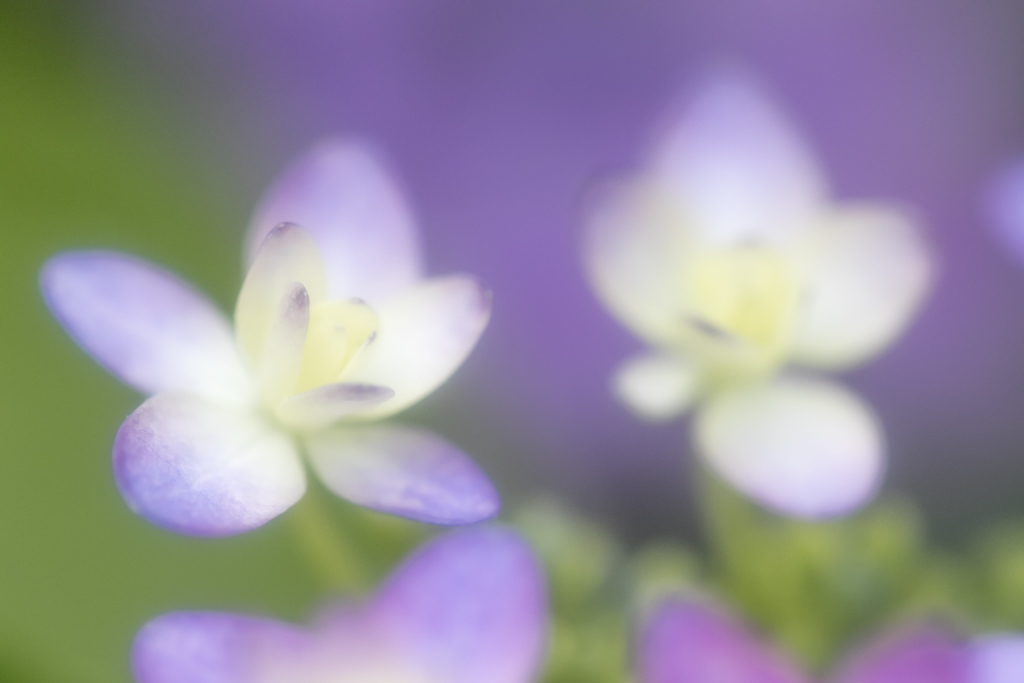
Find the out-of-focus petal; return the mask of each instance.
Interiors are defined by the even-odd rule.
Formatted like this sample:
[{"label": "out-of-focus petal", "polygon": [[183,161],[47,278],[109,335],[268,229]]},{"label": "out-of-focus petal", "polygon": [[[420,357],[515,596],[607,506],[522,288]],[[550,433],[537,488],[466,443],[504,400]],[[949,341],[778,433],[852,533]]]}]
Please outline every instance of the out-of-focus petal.
[{"label": "out-of-focus petal", "polygon": [[791,663],[761,642],[736,621],[717,610],[697,602],[674,599],[663,604],[654,611],[641,632],[639,646],[639,683],[803,683],[807,680]]},{"label": "out-of-focus petal", "polygon": [[424,680],[452,683],[530,683],[538,671],[544,649],[547,605],[543,574],[527,544],[511,531],[492,528],[456,531],[434,539],[408,559],[385,584],[370,607],[370,619],[426,674]]},{"label": "out-of-focus petal", "polygon": [[986,201],[986,208],[995,236],[1007,252],[1019,264],[1024,265],[1024,158],[1001,170],[991,184]]},{"label": "out-of-focus petal", "polygon": [[428,431],[411,427],[392,425],[357,427],[345,425],[310,435],[306,442],[312,466],[328,488],[341,497],[365,507],[429,523],[450,525],[475,523],[495,516],[500,506],[499,496],[484,472],[461,450]]},{"label": "out-of-focus petal", "polygon": [[827,216],[819,227],[807,233],[800,246],[799,255],[806,289],[794,333],[792,356],[795,361],[820,367],[841,368],[861,362],[883,349],[903,331],[920,305],[932,282],[934,267],[933,258],[914,217],[894,207],[864,204],[845,207]]},{"label": "out-of-focus petal", "polygon": [[691,406],[699,388],[699,371],[692,362],[678,354],[648,353],[631,358],[620,367],[614,378],[614,390],[617,397],[640,417],[654,421],[666,420],[679,416]]},{"label": "out-of-focus petal", "polygon": [[326,295],[326,281],[323,265],[318,248],[309,233],[294,224],[281,224],[272,230],[263,241],[255,258],[247,273],[236,304],[235,325],[239,342],[254,365],[260,364],[267,338],[278,319],[281,304],[294,290],[297,284],[302,285],[308,295],[308,303],[312,305],[323,301]]},{"label": "out-of-focus petal", "polygon": [[1019,683],[1024,680],[1024,636],[1016,633],[990,635],[979,639],[972,643],[969,648],[970,666],[969,683]]},{"label": "out-of-focus petal", "polygon": [[165,391],[186,391],[220,401],[235,403],[251,401],[254,395],[252,383],[236,350],[231,328],[221,313],[198,292],[173,274],[135,257],[115,252],[89,251],[62,253],[50,259],[41,270],[40,285],[45,301],[53,314],[77,343],[112,373],[131,386],[147,394]]},{"label": "out-of-focus petal", "polygon": [[700,452],[713,469],[737,489],[773,510],[797,517],[820,518],[847,513],[866,502],[876,491],[883,470],[884,446],[880,426],[870,409],[856,395],[836,384],[807,378],[784,377],[767,383],[725,391],[709,400],[698,413],[695,435]]},{"label": "out-of-focus petal", "polygon": [[376,307],[420,278],[422,269],[420,250],[414,221],[401,191],[377,152],[366,143],[349,139],[329,139],[314,147],[279,176],[264,196],[251,222],[247,242],[248,259],[252,259],[263,239],[274,226],[282,222],[296,223],[309,231],[320,248],[327,266],[331,298],[360,297]]},{"label": "out-of-focus petal", "polygon": [[678,205],[665,189],[653,183],[637,183],[606,186],[594,192],[583,242],[583,260],[591,284],[602,300],[619,320],[641,337],[655,344],[670,343],[680,338],[686,315],[683,298],[684,280],[682,272],[689,254],[696,250],[695,235],[683,216]]},{"label": "out-of-focus petal", "polygon": [[304,635],[298,629],[270,620],[208,612],[171,613],[150,621],[137,635],[132,651],[132,670],[136,683],[254,683],[260,680],[255,653],[268,648],[285,650],[304,639]]},{"label": "out-of-focus petal", "polygon": [[287,398],[279,404],[274,411],[278,418],[291,427],[303,430],[311,430],[323,428],[343,417],[359,413],[381,404],[393,397],[394,391],[387,387],[361,384],[337,383],[319,387]]},{"label": "out-of-focus petal", "polygon": [[826,198],[826,184],[810,151],[796,130],[756,82],[750,77],[737,71],[722,71],[711,76],[682,110],[681,115],[665,133],[655,151],[653,166],[655,174],[672,187],[686,211],[686,220],[709,242],[721,244],[773,241],[786,238],[805,227]]},{"label": "out-of-focus petal", "polygon": [[445,381],[462,363],[472,350],[488,322],[490,313],[490,295],[472,278],[458,275],[427,280],[409,289],[379,310],[379,325],[375,341],[367,350],[369,356],[362,367],[343,378],[348,382],[387,386],[394,390],[394,397],[376,409],[368,411],[364,416],[377,418],[395,414],[423,398]]},{"label": "out-of-focus petal", "polygon": [[186,394],[159,394],[146,401],[124,421],[116,436],[113,453],[115,475],[119,488],[131,508],[154,524],[181,533],[200,536],[221,536],[240,533],[260,526],[295,504],[305,491],[305,476],[293,442],[254,413],[228,408]]},{"label": "out-of-focus petal", "polygon": [[923,627],[887,636],[855,654],[847,664],[840,668],[836,683],[970,683],[968,654],[964,646],[945,632],[935,627]]}]

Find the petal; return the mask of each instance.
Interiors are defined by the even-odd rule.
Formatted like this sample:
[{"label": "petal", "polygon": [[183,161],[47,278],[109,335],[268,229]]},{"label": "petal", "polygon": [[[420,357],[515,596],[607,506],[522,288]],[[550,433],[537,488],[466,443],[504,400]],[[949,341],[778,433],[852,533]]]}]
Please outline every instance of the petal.
[{"label": "petal", "polygon": [[131,509],[155,524],[176,532],[199,536],[224,536],[257,528],[295,504],[305,491],[305,476],[293,442],[252,412],[228,408],[184,394],[159,394],[146,401],[124,421],[115,439],[113,456],[116,481]]},{"label": "petal", "polygon": [[1020,264],[1024,264],[1024,159],[1020,159],[1001,170],[990,186],[987,198],[987,211],[995,236],[1009,255]]},{"label": "petal", "polygon": [[687,359],[676,354],[650,353],[631,358],[619,368],[614,379],[614,391],[619,400],[641,417],[653,421],[667,420],[679,416],[691,406],[699,388],[698,369]]},{"label": "petal", "polygon": [[323,428],[343,417],[358,413],[378,405],[392,398],[395,393],[390,388],[371,385],[342,383],[323,386],[289,397],[280,403],[275,409],[276,416],[291,427],[303,430],[310,430]]},{"label": "petal", "polygon": [[302,285],[308,295],[308,304],[313,306],[326,298],[326,283],[323,264],[316,244],[306,231],[292,224],[280,224],[267,235],[247,273],[236,304],[235,323],[239,342],[254,365],[260,363],[267,338],[278,317],[281,302],[294,292],[296,284]]},{"label": "petal", "polygon": [[365,416],[377,418],[395,414],[423,398],[445,381],[462,363],[472,350],[488,322],[490,313],[490,297],[473,278],[458,275],[428,280],[406,291],[378,311],[380,320],[377,337],[368,350],[369,356],[362,367],[346,377],[346,381],[391,387],[396,395],[377,409],[367,412]]},{"label": "petal", "polygon": [[888,635],[855,654],[847,664],[840,668],[840,673],[835,680],[839,683],[969,683],[968,672],[968,654],[965,648],[942,630],[934,627],[923,627],[912,630]]},{"label": "petal", "polygon": [[671,187],[687,210],[686,219],[705,239],[717,244],[784,239],[805,226],[825,200],[826,186],[813,156],[800,135],[757,82],[747,75],[734,71],[722,71],[709,78],[682,111],[682,115],[669,127],[657,147],[652,164],[656,175]]},{"label": "petal", "polygon": [[423,668],[426,680],[456,683],[530,683],[538,671],[545,643],[547,601],[542,571],[526,543],[509,530],[483,528],[448,533],[428,543],[405,562],[385,584],[369,607],[374,624],[387,633],[406,656]]},{"label": "petal", "polygon": [[310,317],[310,306],[308,293],[301,284],[294,283],[279,304],[277,312],[270,322],[256,369],[260,393],[265,405],[274,405],[295,392],[299,377]]},{"label": "petal", "polygon": [[1024,635],[1007,633],[986,636],[975,641],[969,648],[970,666],[970,675],[969,679],[971,683],[1019,683],[1024,680]]},{"label": "petal", "polygon": [[792,356],[795,361],[819,367],[840,368],[859,363],[882,350],[901,334],[922,302],[933,280],[934,261],[916,220],[908,213],[892,207],[865,204],[846,207],[829,215],[821,226],[807,233],[800,246],[799,254],[806,291],[793,338]]},{"label": "petal", "polygon": [[693,601],[674,599],[662,604],[649,618],[640,635],[639,654],[640,683],[708,683],[715,681],[734,683],[801,683],[806,680],[792,664],[759,640],[736,621],[717,610]]},{"label": "petal", "polygon": [[257,677],[255,652],[270,648],[285,649],[305,636],[292,627],[270,620],[207,612],[167,614],[149,622],[137,635],[132,650],[132,669],[136,683],[254,683]]},{"label": "petal", "polygon": [[685,223],[675,200],[656,185],[635,183],[606,186],[593,194],[583,245],[583,259],[589,280],[602,301],[619,320],[641,337],[654,344],[670,344],[679,338],[685,315],[683,278],[680,273],[690,253],[695,250],[694,236]]},{"label": "petal", "polygon": [[47,306],[76,342],[101,364],[127,384],[147,394],[165,391],[186,391],[224,402],[249,402],[254,394],[252,384],[236,349],[231,329],[223,315],[197,291],[173,274],[140,259],[115,252],[91,251],[62,253],[50,259],[40,271],[40,286]]},{"label": "petal", "polygon": [[799,517],[820,518],[847,513],[866,502],[876,491],[882,475],[884,447],[880,426],[870,409],[853,393],[836,384],[814,379],[789,377],[750,387],[728,390],[712,398],[698,413],[695,435],[701,454],[715,471],[740,491],[777,512]]},{"label": "petal", "polygon": [[279,222],[293,222],[308,230],[319,246],[326,262],[331,298],[359,297],[376,306],[419,279],[422,268],[415,224],[402,193],[376,151],[364,142],[347,139],[330,139],[317,145],[276,179],[257,209],[249,228],[247,254],[251,260],[265,236]]},{"label": "petal", "polygon": [[499,511],[500,499],[489,479],[470,458],[454,446],[426,430],[394,425],[368,427],[341,426],[308,436],[306,443],[312,465],[326,486],[336,494],[352,502],[373,509],[434,524],[470,524],[493,517]]}]

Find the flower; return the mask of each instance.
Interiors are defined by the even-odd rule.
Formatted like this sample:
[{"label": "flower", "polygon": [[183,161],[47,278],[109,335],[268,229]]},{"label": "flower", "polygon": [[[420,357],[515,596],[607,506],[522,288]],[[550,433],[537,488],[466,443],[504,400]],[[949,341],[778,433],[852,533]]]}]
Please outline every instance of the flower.
[{"label": "flower", "polygon": [[[639,683],[809,683],[811,679],[780,653],[762,642],[731,616],[715,607],[695,599],[672,598],[664,601],[653,611],[641,630],[638,645]],[[995,683],[995,679],[987,680],[970,678],[970,654],[966,646],[937,626],[919,625],[888,633],[856,651],[828,680],[838,683]]]},{"label": "flower", "polygon": [[357,505],[437,524],[469,524],[495,515],[500,499],[485,474],[458,448],[423,429],[372,422],[395,414],[432,392],[464,361],[488,322],[490,297],[473,278],[461,275],[424,279],[414,222],[403,198],[373,150],[361,143],[334,139],[316,147],[278,178],[259,206],[249,228],[247,252],[250,266],[236,304],[234,329],[208,300],[174,275],[136,257],[109,251],[62,252],[49,260],[40,272],[41,289],[51,312],[80,346],[125,383],[151,396],[121,424],[112,451],[118,487],[131,508],[158,526],[191,535],[218,536],[242,532],[262,525],[298,501],[307,487],[300,449],[328,488]]},{"label": "flower", "polygon": [[1009,256],[1019,263],[1024,262],[1024,159],[1018,159],[999,170],[990,183],[985,201],[985,206],[995,238]]},{"label": "flower", "polygon": [[144,683],[362,683],[528,683],[537,671],[545,647],[546,599],[542,573],[526,544],[510,531],[482,528],[451,532],[433,540],[407,560],[366,604],[341,606],[327,611],[311,631],[271,620],[220,613],[169,613],[150,622],[138,633],[132,655],[135,680]]},{"label": "flower", "polygon": [[654,349],[625,362],[614,378],[615,395],[642,417],[657,420],[675,418],[700,400],[695,432],[699,452],[720,475],[745,494],[782,513],[811,518],[843,514],[865,502],[876,490],[883,467],[883,441],[876,418],[861,400],[842,387],[818,377],[778,374],[789,363],[819,370],[841,370],[863,362],[889,345],[907,325],[931,285],[934,264],[912,212],[884,203],[830,204],[820,171],[805,144],[755,83],[738,73],[722,73],[709,80],[661,140],[643,171],[600,192],[585,234],[584,261],[593,286],[612,314]]}]

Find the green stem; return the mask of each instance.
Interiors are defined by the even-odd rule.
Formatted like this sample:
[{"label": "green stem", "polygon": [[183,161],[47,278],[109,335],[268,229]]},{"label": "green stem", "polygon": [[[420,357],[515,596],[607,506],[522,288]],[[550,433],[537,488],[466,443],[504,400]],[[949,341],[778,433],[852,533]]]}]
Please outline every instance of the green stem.
[{"label": "green stem", "polygon": [[370,573],[351,538],[328,513],[315,490],[309,490],[300,502],[289,512],[288,517],[292,523],[293,531],[313,571],[328,590],[347,594],[364,592],[371,586]]}]

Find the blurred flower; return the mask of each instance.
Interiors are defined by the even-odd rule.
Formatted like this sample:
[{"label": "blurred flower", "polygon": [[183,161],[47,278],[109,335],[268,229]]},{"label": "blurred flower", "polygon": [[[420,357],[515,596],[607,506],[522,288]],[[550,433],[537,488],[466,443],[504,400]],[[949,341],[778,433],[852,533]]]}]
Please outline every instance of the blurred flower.
[{"label": "blurred flower", "polygon": [[987,200],[987,211],[996,237],[1006,251],[1020,264],[1024,264],[1024,160],[1019,160],[1001,169],[991,184]]},{"label": "blurred flower", "polygon": [[453,532],[430,542],[404,563],[367,604],[340,606],[327,611],[314,629],[302,629],[270,620],[220,613],[176,613],[159,617],[143,627],[133,649],[133,670],[139,683],[358,683],[528,683],[537,672],[543,655],[546,624],[546,599],[541,571],[526,544],[510,532],[491,528]]},{"label": "blurred flower", "polygon": [[489,317],[489,296],[472,277],[454,276],[424,280],[414,221],[394,183],[370,148],[350,141],[328,141],[312,150],[279,178],[259,205],[248,233],[247,253],[250,266],[235,309],[235,331],[211,302],[175,276],[147,262],[117,252],[66,252],[49,259],[41,272],[41,288],[49,308],[77,343],[125,383],[151,396],[121,425],[113,449],[115,476],[128,505],[155,524],[186,534],[218,536],[254,529],[286,510],[303,495],[306,484],[300,448],[328,488],[356,504],[426,522],[461,525],[494,516],[500,500],[485,474],[459,449],[423,429],[366,423],[393,415],[427,395],[451,375],[473,348]]},{"label": "blurred flower", "polygon": [[1018,683],[1024,680],[1024,636],[1017,634],[993,634],[978,639],[970,645],[971,683]]},{"label": "blurred flower", "polygon": [[[644,626],[639,638],[639,683],[807,683],[812,680],[781,654],[760,640],[737,621],[717,608],[698,601],[678,599],[666,600],[652,614]],[[965,647],[938,627],[923,625],[889,634],[860,649],[828,679],[837,683],[974,683],[969,676],[969,656]]]},{"label": "blurred flower", "polygon": [[643,418],[659,420],[677,417],[702,398],[706,402],[696,419],[696,441],[709,464],[735,487],[768,506],[791,515],[817,517],[844,513],[868,500],[877,487],[883,465],[883,441],[875,417],[859,398],[828,380],[775,375],[787,362],[822,370],[842,370],[862,362],[881,351],[904,329],[929,289],[934,265],[912,213],[885,203],[832,204],[818,166],[800,137],[757,86],[740,74],[723,73],[710,80],[662,138],[643,173],[612,186],[599,197],[586,234],[585,261],[593,286],[615,317],[655,348],[624,363],[613,381],[617,396]]}]

